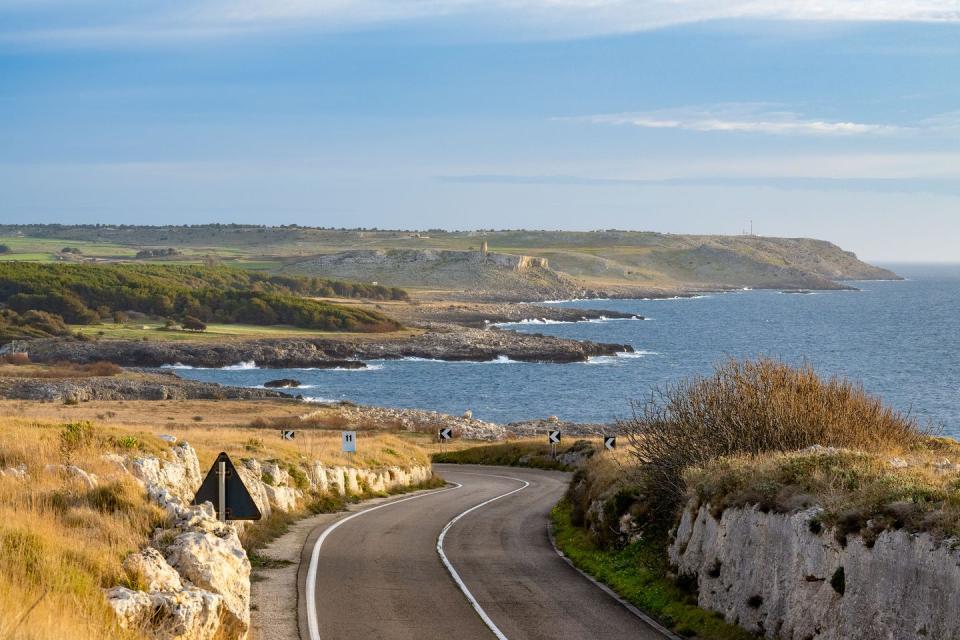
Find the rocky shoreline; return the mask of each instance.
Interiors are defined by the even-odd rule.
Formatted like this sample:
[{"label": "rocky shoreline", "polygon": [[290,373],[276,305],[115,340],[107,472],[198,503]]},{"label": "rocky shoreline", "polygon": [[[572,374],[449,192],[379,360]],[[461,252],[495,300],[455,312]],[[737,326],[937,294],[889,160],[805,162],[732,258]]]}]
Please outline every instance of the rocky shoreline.
[{"label": "rocky shoreline", "polygon": [[99,400],[254,400],[280,398],[290,398],[288,394],[270,390],[225,386],[219,384],[185,380],[171,374],[159,373],[142,373],[112,377],[63,378],[0,378],[0,398],[11,400],[25,400],[55,402],[63,402],[69,404]]},{"label": "rocky shoreline", "polygon": [[504,357],[519,361],[564,363],[585,361],[592,357],[634,351],[630,345],[579,341],[535,334],[525,334],[496,328],[474,329],[450,325],[435,324],[419,335],[375,337],[354,341],[326,338],[296,339],[263,339],[218,343],[162,341],[43,339],[9,344],[6,350],[27,352],[32,362],[49,363],[64,361],[83,363],[106,361],[129,367],[155,367],[178,364],[196,367],[218,368],[251,361],[264,368],[334,367],[359,367],[364,360],[419,358],[452,361],[489,361]]},{"label": "rocky shoreline", "polygon": [[393,317],[408,325],[428,327],[435,323],[453,324],[474,328],[484,328],[490,325],[528,321],[559,322],[586,322],[610,319],[645,319],[635,314],[611,310],[565,307],[535,303],[471,302],[418,302],[404,306],[398,305],[383,310]]}]

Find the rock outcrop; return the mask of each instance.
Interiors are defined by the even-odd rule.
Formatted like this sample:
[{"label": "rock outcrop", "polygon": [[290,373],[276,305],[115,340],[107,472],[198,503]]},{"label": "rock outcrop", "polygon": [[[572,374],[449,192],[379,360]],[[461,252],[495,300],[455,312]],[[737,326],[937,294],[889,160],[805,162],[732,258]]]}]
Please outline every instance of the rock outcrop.
[{"label": "rock outcrop", "polygon": [[[150,546],[127,557],[123,565],[141,590],[117,586],[104,593],[122,626],[159,640],[211,640],[215,638],[245,639],[250,626],[250,562],[237,534],[244,523],[221,523],[211,503],[194,506],[189,505],[203,478],[195,451],[185,441],[171,445],[166,456],[141,456],[128,459],[113,454],[107,459],[116,463],[117,473],[128,473],[140,481],[149,497],[167,510],[168,524],[154,533]],[[301,508],[307,491],[334,491],[341,495],[388,491],[398,486],[414,486],[428,481],[433,473],[428,467],[392,468],[378,470],[328,467],[317,461],[292,466],[275,461],[259,461],[252,458],[243,460],[236,468],[265,518],[275,511],[293,511]],[[69,475],[81,482],[90,475],[77,468],[64,467],[50,470]]]},{"label": "rock outcrop", "polygon": [[302,415],[300,419],[307,422],[314,417],[329,416],[331,411],[349,424],[360,425],[371,424],[379,427],[392,426],[404,431],[435,433],[442,428],[452,428],[454,437],[473,440],[501,440],[511,437],[529,437],[546,436],[547,430],[560,429],[565,437],[600,436],[618,431],[615,425],[587,423],[574,423],[552,418],[537,420],[520,421],[506,424],[493,423],[474,418],[471,411],[465,411],[463,415],[457,416],[426,410],[356,405],[351,403],[331,403],[318,410]]},{"label": "rock outcrop", "polygon": [[207,399],[255,399],[289,397],[290,395],[268,390],[225,386],[218,384],[185,380],[171,374],[155,373],[144,373],[133,376],[74,378],[0,378],[0,398],[9,399],[63,402],[71,404],[96,400],[184,400]]},{"label": "rock outcrop", "polygon": [[[453,361],[490,361],[505,357],[519,361],[542,362],[582,362],[593,356],[613,355],[634,350],[630,345],[599,343],[517,332],[495,328],[475,329],[433,322],[424,332],[413,335],[395,336],[372,336],[361,341],[324,338],[296,339],[263,339],[222,343],[159,341],[100,340],[93,342],[57,339],[40,339],[17,344],[15,348],[28,350],[32,361],[40,363],[66,361],[82,363],[109,361],[123,366],[155,367],[178,364],[189,366],[216,368],[252,361],[260,368],[287,368],[337,366],[363,366],[362,360],[420,358]],[[268,390],[244,389],[244,393],[279,394]],[[33,397],[20,390],[21,397],[28,400]]]},{"label": "rock outcrop", "polygon": [[831,530],[822,528],[817,519],[819,507],[791,513],[764,513],[755,508],[727,508],[718,520],[712,516],[708,506],[685,510],[668,553],[679,573],[697,579],[699,606],[721,613],[726,619],[762,636],[787,640],[865,640],[919,638],[944,639],[957,637],[960,619],[954,595],[960,588],[960,551],[952,540],[939,542],[928,534],[886,530],[869,547],[860,536],[849,536],[846,546],[838,543]]}]

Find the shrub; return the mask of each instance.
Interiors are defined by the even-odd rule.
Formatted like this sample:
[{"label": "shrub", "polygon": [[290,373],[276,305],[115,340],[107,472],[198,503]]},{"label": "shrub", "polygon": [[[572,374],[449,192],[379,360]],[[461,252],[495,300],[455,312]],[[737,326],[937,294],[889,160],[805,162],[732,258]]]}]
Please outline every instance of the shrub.
[{"label": "shrub", "polygon": [[187,316],[182,320],[182,325],[183,329],[193,331],[204,331],[207,329],[207,325],[202,321],[192,316]]},{"label": "shrub", "polygon": [[916,421],[883,405],[880,400],[866,394],[860,386],[837,378],[823,380],[808,366],[794,368],[777,361],[762,359],[755,361],[730,361],[717,367],[711,377],[698,377],[655,391],[648,402],[634,405],[634,417],[618,425],[628,435],[630,453],[637,459],[640,472],[664,506],[676,504],[685,494],[684,470],[725,456],[783,452],[819,445],[870,451],[901,450],[916,444],[923,434]]},{"label": "shrub", "polygon": [[59,434],[59,446],[62,457],[66,463],[70,463],[75,453],[80,450],[89,446],[94,441],[94,427],[92,423],[88,421],[77,421],[79,422],[68,423],[63,425]]},{"label": "shrub", "polygon": [[13,352],[5,354],[0,359],[1,363],[15,365],[17,366],[26,365],[31,364],[28,353],[22,352]]}]

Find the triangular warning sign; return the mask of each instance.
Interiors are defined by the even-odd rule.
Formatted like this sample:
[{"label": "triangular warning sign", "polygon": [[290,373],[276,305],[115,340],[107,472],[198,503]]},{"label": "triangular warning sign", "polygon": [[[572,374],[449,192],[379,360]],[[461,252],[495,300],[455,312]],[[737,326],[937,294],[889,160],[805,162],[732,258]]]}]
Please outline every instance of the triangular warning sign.
[{"label": "triangular warning sign", "polygon": [[220,462],[224,463],[225,501],[225,512],[227,520],[259,520],[262,516],[260,511],[244,484],[232,462],[225,452],[221,452],[203,481],[191,504],[198,505],[208,501],[212,503],[219,517],[220,513],[220,493],[219,489],[220,477]]}]

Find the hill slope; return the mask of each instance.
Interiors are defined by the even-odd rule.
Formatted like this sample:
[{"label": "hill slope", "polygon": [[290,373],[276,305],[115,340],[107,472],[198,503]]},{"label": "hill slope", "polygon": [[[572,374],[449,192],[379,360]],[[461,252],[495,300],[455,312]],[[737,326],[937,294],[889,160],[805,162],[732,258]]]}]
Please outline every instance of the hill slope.
[{"label": "hill slope", "polygon": [[[170,246],[183,254],[163,257],[166,262],[195,262],[208,255],[273,272],[344,278],[431,291],[438,297],[479,297],[505,299],[544,299],[560,297],[662,295],[709,289],[743,288],[820,289],[838,288],[843,280],[896,279],[895,273],[861,262],[855,255],[823,240],[748,236],[703,236],[615,230],[586,232],[512,230],[502,231],[427,232],[215,225],[169,227],[29,225],[0,227],[0,241],[14,250],[2,258],[45,259],[42,253],[69,241],[101,260],[129,260],[132,252]],[[89,258],[51,253],[46,259],[81,260]],[[547,261],[527,260],[513,263],[518,255]],[[492,255],[480,254],[485,241]]]}]

